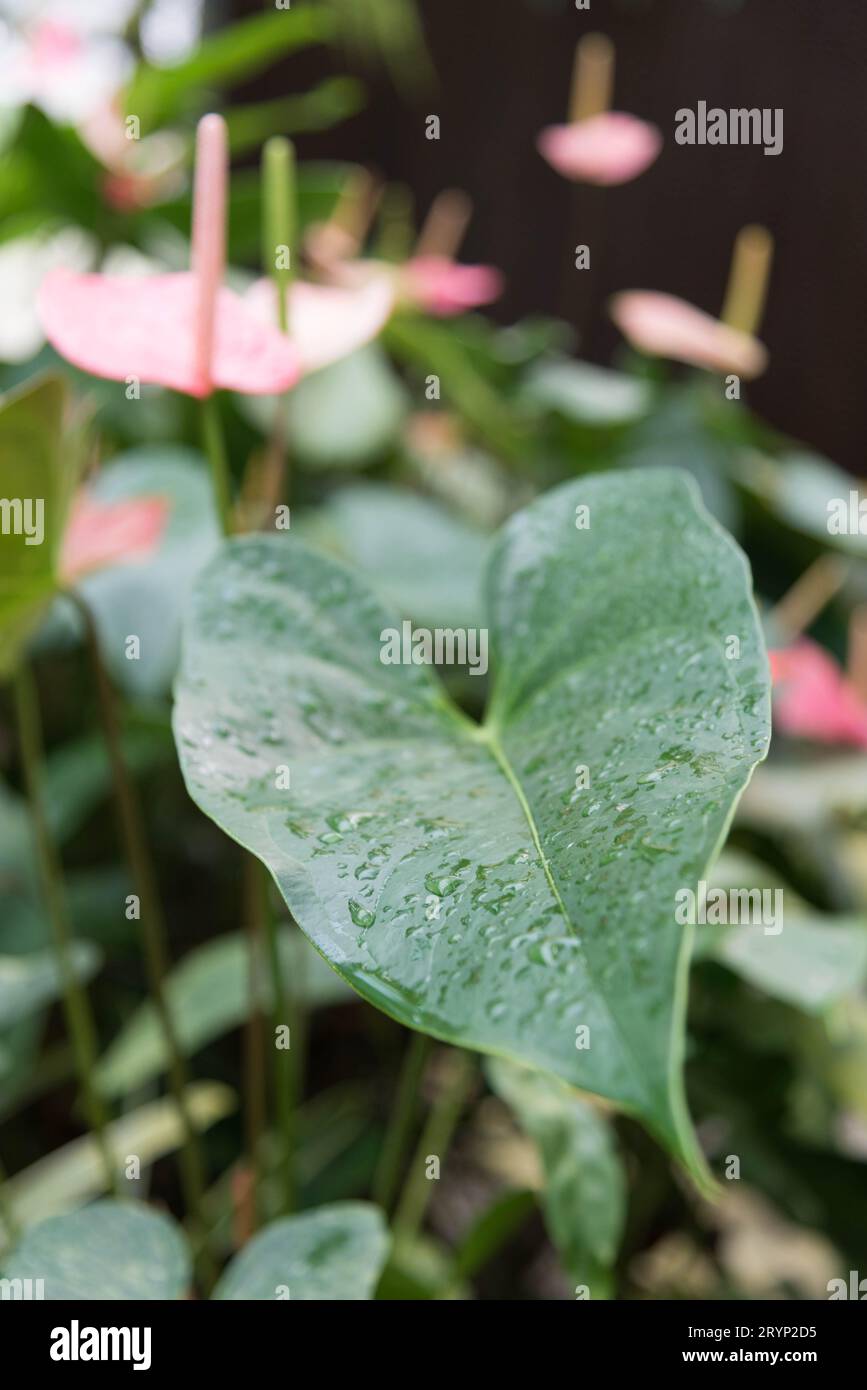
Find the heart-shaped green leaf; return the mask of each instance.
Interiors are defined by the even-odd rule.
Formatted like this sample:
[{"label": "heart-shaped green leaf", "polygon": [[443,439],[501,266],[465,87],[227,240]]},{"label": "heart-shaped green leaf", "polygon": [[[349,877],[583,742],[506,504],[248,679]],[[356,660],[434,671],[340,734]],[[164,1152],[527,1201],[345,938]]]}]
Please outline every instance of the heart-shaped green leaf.
[{"label": "heart-shaped green leaf", "polygon": [[170,1218],[137,1202],[104,1200],[75,1212],[50,1218],[27,1232],[2,1269],[5,1279],[43,1280],[45,1300],[173,1300],[182,1297],[190,1278],[190,1258],[186,1242],[178,1226]]},{"label": "heart-shaped green leaf", "polygon": [[276,1221],[252,1240],[234,1260],[219,1282],[212,1297],[222,1300],[360,1301],[371,1299],[388,1252],[388,1237],[383,1216],[373,1205],[361,1202],[340,1202],[297,1216]]},{"label": "heart-shaped green leaf", "polygon": [[451,704],[431,671],[418,664],[384,665],[382,633],[397,624],[356,576],[289,537],[252,537],[227,544],[199,578],[188,614],[174,729],[189,791],[205,812],[268,865],[299,924],[318,948],[361,994],[401,1022],[453,1043],[523,1061],[613,1100],[640,1117],[696,1174],[702,1171],[682,1094],[681,1065],[689,934],[675,921],[675,893],[700,879],[724,838],[737,797],[767,746],[770,719],[767,664],[745,562],[681,473],[656,471],[581,479],[551,492],[511,519],[494,543],[486,583],[494,678],[486,721],[479,727]]}]

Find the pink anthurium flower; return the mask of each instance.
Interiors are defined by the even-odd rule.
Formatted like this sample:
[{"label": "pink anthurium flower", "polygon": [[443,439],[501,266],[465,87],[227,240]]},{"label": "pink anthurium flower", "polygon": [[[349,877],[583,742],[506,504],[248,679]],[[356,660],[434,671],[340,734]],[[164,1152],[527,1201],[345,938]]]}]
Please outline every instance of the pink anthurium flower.
[{"label": "pink anthurium flower", "polygon": [[75,497],[62,540],[58,569],[61,582],[68,585],[97,569],[142,558],[153,551],[159,543],[168,517],[169,507],[165,498],[155,497],[108,503],[96,501],[83,488]]},{"label": "pink anthurium flower", "polygon": [[867,705],[830,655],[811,640],[802,638],[790,646],[769,652],[772,677],[775,688],[775,723],[784,733],[824,743],[841,743],[867,748]]},{"label": "pink anthurium flower", "polygon": [[437,317],[450,317],[488,304],[499,298],[503,290],[503,276],[496,268],[485,265],[464,265],[442,255],[419,255],[409,260],[402,268],[399,279],[399,291],[405,301]]},{"label": "pink anthurium flower", "polygon": [[46,337],[63,357],[94,375],[114,380],[135,379],[204,399],[220,387],[248,394],[277,394],[293,386],[301,369],[296,348],[277,329],[261,322],[239,296],[223,286],[228,165],[227,129],[223,118],[212,113],[199,122],[193,208],[191,272],[132,278],[73,274],[60,270],[46,276],[37,301]]},{"label": "pink anthurium flower", "polygon": [[492,266],[461,264],[446,255],[419,255],[399,265],[373,260],[336,261],[328,268],[335,283],[347,286],[358,286],[378,282],[390,284],[392,297],[396,305],[420,309],[435,317],[451,317],[491,303],[502,294],[504,282],[501,272]]},{"label": "pink anthurium flower", "polygon": [[537,137],[537,146],[541,154],[558,173],[574,181],[606,186],[623,184],[643,173],[657,158],[663,146],[662,135],[656,126],[629,114],[612,111],[605,111],[580,121],[546,127]]},{"label": "pink anthurium flower", "polygon": [[[287,300],[288,338],[297,352],[301,370],[305,374],[318,370],[357,350],[377,336],[385,325],[394,307],[394,287],[385,277],[377,277],[353,287],[326,286],[296,281],[289,288]],[[277,290],[272,280],[263,279],[256,282],[247,293],[246,302],[259,318],[273,325],[277,320]]]},{"label": "pink anthurium flower", "polygon": [[765,346],[750,334],[723,323],[676,296],[650,291],[626,291],[613,296],[610,307],[611,318],[632,346],[646,354],[667,358],[722,373],[733,372],[748,379],[758,376],[766,368],[768,356]]}]

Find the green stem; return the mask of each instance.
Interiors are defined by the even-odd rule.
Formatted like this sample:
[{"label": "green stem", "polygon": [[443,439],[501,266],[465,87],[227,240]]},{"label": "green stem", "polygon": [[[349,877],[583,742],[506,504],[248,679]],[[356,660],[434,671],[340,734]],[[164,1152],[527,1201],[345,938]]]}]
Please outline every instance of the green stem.
[{"label": "green stem", "polygon": [[231,479],[219,406],[215,395],[203,398],[201,417],[203,446],[210,466],[214,499],[222,531],[226,536],[232,531],[232,494]]},{"label": "green stem", "polygon": [[428,1035],[413,1032],[406,1048],[397,1090],[373,1183],[373,1200],[386,1211],[390,1211],[398,1189],[400,1176],[408,1149],[418,1109],[418,1096],[421,1079],[432,1045]]},{"label": "green stem", "polygon": [[5,1228],[9,1243],[14,1244],[19,1234],[19,1228],[11,1203],[8,1198],[6,1188],[8,1181],[8,1175],[1,1159],[0,1162],[0,1220]]},{"label": "green stem", "polygon": [[428,1156],[436,1156],[442,1164],[456,1126],[468,1097],[475,1073],[475,1061],[467,1054],[453,1049],[448,1059],[452,1066],[453,1074],[432,1106],[429,1113],[409,1169],[409,1173],[396,1210],[393,1226],[395,1239],[415,1236],[421,1227],[432,1190],[432,1180],[428,1179],[425,1170]]},{"label": "green stem", "polygon": [[[277,917],[268,903],[268,876],[264,866],[258,865],[263,881],[267,944],[273,992],[271,1023],[271,1044],[275,1050],[273,1074],[275,1110],[280,1138],[280,1156],[279,1167],[282,1189],[281,1214],[292,1212],[297,1204],[296,1152],[297,1148],[297,1115],[300,1099],[305,1050],[304,1019],[299,1003],[302,992],[296,988],[289,991],[285,989],[280,951],[280,928]],[[290,1045],[288,1049],[276,1047],[277,1028],[288,1025]]]},{"label": "green stem", "polygon": [[206,1226],[203,1209],[205,1178],[200,1142],[187,1102],[188,1074],[166,993],[165,982],[169,964],[165,918],[138,793],[127,768],[113,691],[102,658],[97,628],[89,607],[78,593],[68,592],[82,619],[86,645],[96,687],[100,721],[111,770],[121,838],[140,906],[141,939],[148,978],[167,1052],[169,1082],[179,1114],[183,1139],[180,1155],[181,1178],[185,1200],[192,1223],[204,1233]]},{"label": "green stem", "polygon": [[262,945],[267,907],[259,862],[250,854],[244,852],[244,873],[247,926],[247,953],[249,1010],[244,1036],[244,1103],[246,1146],[251,1177],[252,1207],[251,1233],[259,1227],[262,1149],[265,1115],[265,1063],[263,1021],[259,1000]]},{"label": "green stem", "polygon": [[295,243],[298,224],[296,202],[295,155],[293,144],[285,137],[274,136],[264,145],[262,170],[264,225],[263,263],[265,271],[274,281],[277,298],[279,328],[284,334],[289,332],[289,316],[288,293],[295,274]]},{"label": "green stem", "polygon": [[74,1049],[77,1075],[87,1121],[94,1134],[103,1162],[108,1190],[117,1193],[118,1178],[107,1136],[107,1113],[92,1080],[97,1054],[96,1029],[86,993],[77,980],[71,961],[71,929],[60,861],[49,827],[42,790],[43,743],[37,689],[30,669],[22,662],[16,672],[14,683],[15,704],[21,756],[42,890],[60,971],[66,1023]]},{"label": "green stem", "polygon": [[[263,267],[274,283],[277,305],[277,315],[280,331],[287,335],[290,331],[290,290],[296,275],[295,259],[298,224],[295,153],[293,143],[284,137],[274,136],[264,145],[262,165],[263,215]],[[272,473],[271,500],[275,505],[282,502],[289,489],[289,463],[287,449],[288,417],[288,392],[274,402],[274,418],[269,445],[270,464]]]}]

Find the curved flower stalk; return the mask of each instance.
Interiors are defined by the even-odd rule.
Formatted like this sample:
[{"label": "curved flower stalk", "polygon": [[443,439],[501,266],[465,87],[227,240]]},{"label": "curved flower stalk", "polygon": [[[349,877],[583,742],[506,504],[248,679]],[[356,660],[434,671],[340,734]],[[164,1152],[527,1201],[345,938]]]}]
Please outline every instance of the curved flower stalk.
[{"label": "curved flower stalk", "polygon": [[751,226],[742,229],[736,240],[723,314],[719,320],[672,294],[638,290],[617,293],[610,302],[610,316],[631,345],[643,353],[722,373],[734,373],[747,379],[758,377],[768,366],[767,348],[754,336],[763,312],[773,252],[773,240],[764,228]]},{"label": "curved flower stalk", "polygon": [[191,272],[132,278],[74,274],[60,270],[46,276],[37,301],[46,336],[59,353],[81,369],[104,378],[164,386],[204,400],[220,387],[250,394],[272,394],[286,390],[298,380],[300,365],[297,350],[283,335],[260,320],[237,294],[223,286],[228,166],[227,133],[223,117],[211,113],[199,122],[193,209]]},{"label": "curved flower stalk", "polygon": [[610,110],[614,73],[614,49],[609,39],[599,33],[585,36],[576,49],[569,123],[547,126],[537,137],[537,149],[557,173],[573,181],[608,186],[623,184],[639,176],[656,160],[663,146],[662,135],[656,126],[629,114]]}]

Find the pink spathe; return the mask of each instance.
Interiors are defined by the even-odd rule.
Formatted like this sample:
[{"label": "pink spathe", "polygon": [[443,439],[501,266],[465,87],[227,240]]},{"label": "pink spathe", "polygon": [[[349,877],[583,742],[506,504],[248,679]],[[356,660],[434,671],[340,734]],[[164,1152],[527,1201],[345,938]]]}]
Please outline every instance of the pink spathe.
[{"label": "pink spathe", "polygon": [[429,255],[416,257],[407,262],[403,268],[400,287],[403,296],[413,304],[438,317],[450,317],[491,303],[501,296],[504,285],[503,276],[496,268],[484,265],[464,265],[444,256]]},{"label": "pink spathe", "polygon": [[790,735],[825,743],[844,743],[867,749],[867,706],[833,659],[823,648],[808,639],[802,639],[788,647],[771,651],[769,655],[774,688],[774,719],[777,728]]},{"label": "pink spathe", "polygon": [[731,372],[749,379],[759,375],[767,367],[768,355],[764,345],[751,335],[731,327],[676,296],[658,292],[637,290],[618,293],[611,301],[610,312],[614,322],[632,346],[645,353],[724,373]]},{"label": "pink spathe", "polygon": [[605,112],[581,121],[547,127],[540,132],[537,141],[538,150],[557,172],[571,180],[606,186],[618,185],[632,180],[645,171],[658,157],[663,145],[662,135],[657,127],[634,116],[619,112]]},{"label": "pink spathe", "polygon": [[63,537],[59,560],[59,574],[63,583],[69,584],[91,572],[119,562],[127,562],[145,557],[157,547],[162,536],[169,512],[168,502],[162,496],[107,503],[95,500],[83,489],[75,498]]},{"label": "pink spathe", "polygon": [[223,286],[228,160],[225,120],[218,115],[208,115],[199,123],[193,209],[192,264],[191,272],[132,278],[74,274],[61,270],[48,274],[39,291],[38,308],[46,338],[65,359],[98,377],[164,386],[202,399],[221,387],[247,394],[278,394],[295,384],[301,371],[298,353],[291,341],[255,316],[238,295]]},{"label": "pink spathe", "polygon": [[[287,301],[288,317],[288,337],[297,352],[302,373],[314,372],[354,352],[376,337],[384,327],[394,307],[394,287],[387,277],[378,277],[354,287],[346,288],[295,282],[289,286]],[[277,292],[273,281],[262,279],[254,284],[245,297],[245,302],[257,317],[270,324],[277,323]]]}]

